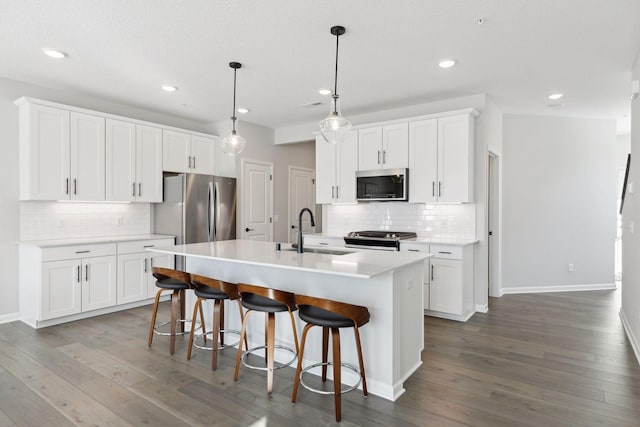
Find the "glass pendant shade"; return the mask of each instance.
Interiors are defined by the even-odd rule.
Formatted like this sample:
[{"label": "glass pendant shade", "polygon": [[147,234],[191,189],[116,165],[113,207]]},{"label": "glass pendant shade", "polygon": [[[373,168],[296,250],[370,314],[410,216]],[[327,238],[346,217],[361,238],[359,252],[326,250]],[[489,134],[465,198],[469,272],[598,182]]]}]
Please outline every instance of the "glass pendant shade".
[{"label": "glass pendant shade", "polygon": [[230,156],[236,156],[241,153],[244,148],[246,144],[246,139],[238,134],[234,129],[228,135],[223,138],[222,143],[222,152]]},{"label": "glass pendant shade", "polygon": [[351,124],[350,121],[343,117],[340,111],[338,96],[335,96],[331,104],[330,114],[323,120],[319,122],[320,131],[326,141],[330,143],[335,144],[342,142],[347,136],[351,128]]}]

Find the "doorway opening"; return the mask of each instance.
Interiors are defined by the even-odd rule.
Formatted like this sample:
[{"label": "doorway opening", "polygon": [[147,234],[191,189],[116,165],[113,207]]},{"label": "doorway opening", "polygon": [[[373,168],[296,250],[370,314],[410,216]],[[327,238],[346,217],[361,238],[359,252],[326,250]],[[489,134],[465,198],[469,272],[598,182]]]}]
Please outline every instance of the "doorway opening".
[{"label": "doorway opening", "polygon": [[[289,200],[288,205],[289,243],[297,242],[298,226],[298,216],[300,211],[305,207],[310,209],[316,217],[315,188],[315,170],[307,168],[295,166],[289,166]],[[302,233],[308,233],[312,232],[310,217],[305,215],[302,221]]]},{"label": "doorway opening", "polygon": [[486,239],[487,243],[488,261],[487,269],[488,275],[488,296],[492,297],[496,297],[500,296],[500,213],[500,195],[499,156],[489,150],[487,169],[488,173],[487,182],[487,218],[488,222]]}]

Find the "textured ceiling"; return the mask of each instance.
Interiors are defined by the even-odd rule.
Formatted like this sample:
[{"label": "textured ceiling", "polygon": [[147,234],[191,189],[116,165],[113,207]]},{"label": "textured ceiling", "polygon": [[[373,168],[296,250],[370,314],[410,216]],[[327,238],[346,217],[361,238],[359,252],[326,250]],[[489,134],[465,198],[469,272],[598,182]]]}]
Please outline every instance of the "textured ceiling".
[{"label": "textured ceiling", "polygon": [[[328,30],[333,25],[344,25],[348,31],[340,40],[339,92],[345,116],[478,93],[487,93],[504,112],[594,117],[621,119],[629,112],[630,72],[640,48],[640,1],[636,0],[275,0],[264,1],[164,0],[60,0],[54,1],[0,0],[0,76],[61,90],[70,89],[155,111],[207,122],[226,120],[231,113],[233,75],[227,63],[237,60],[245,65],[238,72],[238,104],[252,110],[241,119],[275,128],[322,119],[328,111],[327,98],[317,94],[318,87],[332,88],[335,40]],[[41,47],[54,47],[70,54],[66,60],[53,60],[41,54]],[[459,63],[449,71],[438,68],[437,61],[443,58],[455,58]],[[545,97],[552,92],[566,93],[558,109]],[[159,90],[162,84],[175,84],[180,90],[171,94]],[[299,105],[322,100],[325,106],[303,109]],[[478,18],[486,18],[483,26],[477,23]]]}]

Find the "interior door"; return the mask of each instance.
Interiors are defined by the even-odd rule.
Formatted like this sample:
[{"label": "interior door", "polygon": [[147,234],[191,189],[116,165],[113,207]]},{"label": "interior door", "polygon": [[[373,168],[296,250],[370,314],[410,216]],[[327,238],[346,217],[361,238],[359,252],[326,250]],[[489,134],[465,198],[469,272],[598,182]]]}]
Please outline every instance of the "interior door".
[{"label": "interior door", "polygon": [[272,191],[273,163],[268,163],[243,159],[242,162],[242,208],[241,238],[251,240],[268,241],[272,241],[272,220],[273,200]]},{"label": "interior door", "polygon": [[[304,168],[294,166],[290,166],[289,173],[289,243],[297,242],[298,226],[298,219],[300,211],[305,207],[311,209],[315,217],[315,170]],[[310,216],[305,213],[302,218],[302,231],[304,234],[313,232],[313,228],[311,227]]]}]

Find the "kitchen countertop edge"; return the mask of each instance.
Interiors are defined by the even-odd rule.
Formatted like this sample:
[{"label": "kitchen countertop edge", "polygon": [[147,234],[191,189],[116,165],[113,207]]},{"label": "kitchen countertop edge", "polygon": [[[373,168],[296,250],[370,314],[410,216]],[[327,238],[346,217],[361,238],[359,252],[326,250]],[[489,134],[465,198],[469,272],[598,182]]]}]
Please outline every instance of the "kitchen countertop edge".
[{"label": "kitchen countertop edge", "polygon": [[39,240],[33,240],[19,241],[18,244],[31,245],[43,248],[92,244],[113,243],[133,241],[144,240],[164,239],[167,238],[175,239],[175,236],[171,235],[153,234],[145,234],[141,235],[129,235],[113,236],[91,237],[83,238],[61,239]]}]

